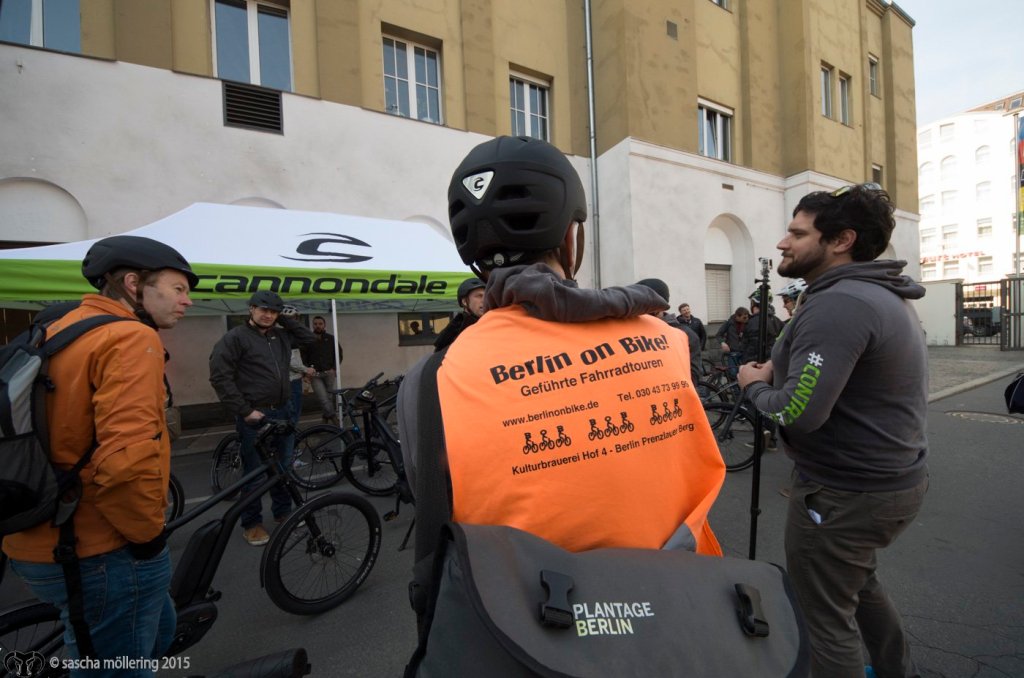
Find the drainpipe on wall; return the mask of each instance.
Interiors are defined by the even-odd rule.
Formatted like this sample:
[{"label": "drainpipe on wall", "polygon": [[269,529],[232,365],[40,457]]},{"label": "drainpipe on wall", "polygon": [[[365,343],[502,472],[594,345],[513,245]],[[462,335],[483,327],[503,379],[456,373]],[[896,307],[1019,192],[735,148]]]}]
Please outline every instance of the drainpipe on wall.
[{"label": "drainpipe on wall", "polygon": [[596,143],[594,78],[592,32],[591,0],[584,0],[587,74],[588,86],[589,132],[592,210],[591,221],[591,228],[595,267],[594,276],[594,288],[601,289],[601,268],[599,222],[598,175]]}]

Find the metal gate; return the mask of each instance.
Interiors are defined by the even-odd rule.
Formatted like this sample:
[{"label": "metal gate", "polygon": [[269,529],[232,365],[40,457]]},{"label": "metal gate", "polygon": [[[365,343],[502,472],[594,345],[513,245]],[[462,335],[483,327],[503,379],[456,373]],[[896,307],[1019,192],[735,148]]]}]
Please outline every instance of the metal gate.
[{"label": "metal gate", "polygon": [[1024,277],[1013,277],[998,281],[957,285],[957,331],[958,345],[998,345],[1003,350],[1024,350]]}]

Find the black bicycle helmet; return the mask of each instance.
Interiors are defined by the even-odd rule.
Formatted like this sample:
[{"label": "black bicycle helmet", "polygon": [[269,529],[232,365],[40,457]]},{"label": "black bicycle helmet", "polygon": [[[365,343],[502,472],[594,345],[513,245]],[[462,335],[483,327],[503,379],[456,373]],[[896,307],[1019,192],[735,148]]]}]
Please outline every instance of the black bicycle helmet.
[{"label": "black bicycle helmet", "polygon": [[457,302],[461,305],[468,295],[473,291],[477,289],[483,289],[487,286],[481,279],[474,277],[464,280],[459,286],[457,292]]},{"label": "black bicycle helmet", "polygon": [[261,307],[280,312],[283,310],[285,305],[281,297],[275,292],[267,290],[261,290],[254,293],[249,300],[249,306]]},{"label": "black bicycle helmet", "polygon": [[105,274],[120,268],[154,271],[165,269],[172,269],[183,273],[188,280],[190,289],[194,289],[199,279],[193,272],[189,263],[177,250],[165,244],[149,238],[129,235],[117,235],[99,240],[91,246],[82,262],[82,274],[96,289],[102,289],[106,281]]},{"label": "black bicycle helmet", "polygon": [[670,301],[669,290],[668,285],[663,280],[655,278],[651,278],[640,280],[637,284],[650,288],[662,297],[666,302]]},{"label": "black bicycle helmet", "polygon": [[448,190],[449,218],[454,240],[461,258],[467,264],[477,263],[486,269],[517,263],[524,252],[540,252],[559,247],[572,222],[584,222],[587,216],[586,197],[578,174],[564,154],[548,142],[528,137],[501,136],[483,143],[472,149],[454,172]]}]

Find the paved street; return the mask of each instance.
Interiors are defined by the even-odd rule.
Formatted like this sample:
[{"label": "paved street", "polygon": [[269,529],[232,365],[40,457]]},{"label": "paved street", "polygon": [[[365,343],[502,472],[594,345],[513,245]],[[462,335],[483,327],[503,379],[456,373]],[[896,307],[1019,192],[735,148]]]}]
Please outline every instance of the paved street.
[{"label": "paved street", "polygon": [[[917,522],[880,558],[880,574],[905,618],[914,640],[915,657],[926,676],[960,677],[1024,676],[1024,497],[1020,457],[1024,449],[1024,418],[1007,418],[1001,395],[1009,376],[955,394],[958,384],[968,384],[985,374],[1001,374],[1024,362],[1024,356],[972,347],[962,354],[945,351],[932,355],[932,394],[955,392],[929,405],[931,489]],[[355,596],[339,608],[318,617],[295,617],[276,609],[259,587],[260,549],[247,546],[240,537],[231,542],[214,585],[223,592],[218,623],[198,646],[188,651],[194,675],[258,655],[293,646],[307,647],[317,676],[398,676],[414,645],[414,622],[404,593],[413,554],[395,551],[411,519],[407,509],[396,523],[384,523],[384,543],[378,565]],[[757,555],[761,559],[783,562],[782,531],[785,501],[778,493],[788,478],[790,462],[779,452],[764,457]],[[714,527],[728,554],[745,558],[748,549],[751,470],[730,474],[712,515]],[[176,455],[173,465],[192,501],[208,494],[209,454]],[[0,607],[26,597],[15,577],[8,577],[0,590]],[[188,534],[178,534],[171,544],[177,559]],[[382,514],[393,506],[390,500],[373,500]]]}]

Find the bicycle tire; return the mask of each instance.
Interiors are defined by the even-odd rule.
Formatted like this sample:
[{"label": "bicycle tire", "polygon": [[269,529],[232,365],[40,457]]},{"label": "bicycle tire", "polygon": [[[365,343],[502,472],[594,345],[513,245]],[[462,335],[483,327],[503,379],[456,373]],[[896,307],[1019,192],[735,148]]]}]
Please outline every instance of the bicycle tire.
[{"label": "bicycle tire", "polygon": [[729,404],[709,404],[704,408],[712,427],[720,453],[726,465],[726,471],[733,472],[743,470],[751,466],[754,458],[754,437],[755,433],[754,418],[747,409],[740,407],[730,421],[729,417],[732,413],[734,406]]},{"label": "bicycle tire", "polygon": [[367,494],[375,496],[387,496],[395,493],[398,476],[387,450],[383,444],[375,441],[361,441],[352,445],[346,450],[342,460],[342,468],[345,476],[353,486]]},{"label": "bicycle tire", "polygon": [[350,431],[328,424],[319,424],[298,432],[296,436],[292,461],[286,470],[290,478],[299,486],[308,490],[321,490],[335,485],[344,477],[343,462],[345,453],[355,440],[354,434]]},{"label": "bicycle tire", "polygon": [[[36,652],[42,655],[44,661],[41,672],[30,674],[36,677],[43,676],[49,678],[68,675],[67,671],[60,668],[54,669],[50,667],[49,660],[54,657],[65,658],[64,626],[60,619],[60,612],[55,606],[39,601],[28,601],[5,611],[0,617],[0,646],[5,654],[12,651],[18,651],[26,653]],[[7,672],[6,667],[0,666],[0,675],[4,676],[15,675]]]},{"label": "bicycle tire", "polygon": [[396,439],[400,439],[398,423],[397,403],[393,403],[385,407],[382,406],[380,411],[381,415],[387,423]]},{"label": "bicycle tire", "polygon": [[314,615],[337,607],[354,593],[373,569],[381,547],[381,523],[377,512],[366,499],[349,493],[335,491],[317,496],[294,511],[282,525],[275,530],[265,550],[261,564],[261,579],[272,602],[283,611],[298,615]]},{"label": "bicycle tire", "polygon": [[170,475],[168,489],[168,504],[165,510],[165,523],[170,522],[178,518],[183,514],[185,506],[185,495],[183,487],[181,483],[172,472]]},{"label": "bicycle tire", "polygon": [[695,389],[702,403],[708,403],[725,402],[726,399],[721,390],[712,383],[706,380],[701,380],[695,385]]},{"label": "bicycle tire", "polygon": [[[226,436],[219,442],[212,455],[210,485],[211,491],[215,494],[239,480],[244,474],[240,451],[240,439],[237,432],[232,432]],[[229,496],[225,497],[223,501],[234,501],[240,493],[236,491]]]}]

